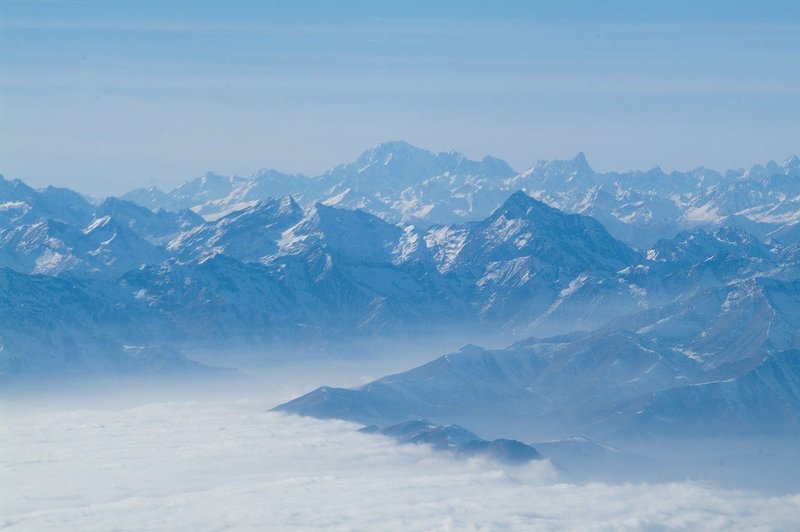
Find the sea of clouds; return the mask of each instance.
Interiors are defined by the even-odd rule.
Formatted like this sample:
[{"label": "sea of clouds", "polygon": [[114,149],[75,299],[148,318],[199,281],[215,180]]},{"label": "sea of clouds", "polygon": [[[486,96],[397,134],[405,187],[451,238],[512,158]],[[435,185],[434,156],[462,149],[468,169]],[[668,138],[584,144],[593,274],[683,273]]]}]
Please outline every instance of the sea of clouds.
[{"label": "sea of clouds", "polygon": [[218,530],[222,529],[431,530],[570,529],[593,530],[698,530],[800,530],[800,494],[770,497],[751,492],[723,490],[696,483],[643,484],[566,483],[548,461],[538,462],[525,467],[507,467],[481,460],[463,461],[423,446],[399,445],[381,436],[356,433],[357,426],[345,422],[316,420],[265,412],[271,406],[260,401],[223,400],[200,402],[168,402],[102,410],[2,411],[0,424],[0,530]]}]

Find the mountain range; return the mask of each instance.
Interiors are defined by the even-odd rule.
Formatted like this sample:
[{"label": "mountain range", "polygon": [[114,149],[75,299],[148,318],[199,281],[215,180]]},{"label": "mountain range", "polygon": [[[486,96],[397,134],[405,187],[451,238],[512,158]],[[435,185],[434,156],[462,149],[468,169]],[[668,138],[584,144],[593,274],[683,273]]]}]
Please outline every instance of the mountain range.
[{"label": "mountain range", "polygon": [[701,167],[688,171],[667,173],[658,167],[645,171],[595,173],[582,153],[566,161],[540,161],[519,174],[502,160],[487,156],[476,162],[457,152],[433,153],[396,140],[366,151],[355,160],[317,176],[286,174],[266,168],[247,178],[209,173],[165,193],[155,187],[134,190],[121,197],[152,209],[180,210],[190,209],[212,220],[262,200],[290,195],[305,208],[315,203],[367,211],[391,223],[401,222],[421,227],[481,220],[490,215],[512,193],[520,190],[556,209],[595,217],[617,238],[639,248],[650,248],[659,238],[669,238],[681,230],[726,226],[740,228],[761,238],[788,226],[800,231],[800,158],[793,155],[782,162],[720,172]]},{"label": "mountain range", "polygon": [[446,334],[468,339],[480,335],[517,341],[505,349],[466,348],[399,375],[388,376],[356,389],[321,388],[282,407],[293,412],[387,426],[419,418],[532,441],[584,435],[690,433],[704,430],[793,433],[800,430],[798,360],[800,345],[800,161],[796,158],[739,171],[594,173],[582,154],[570,161],[540,162],[521,174],[491,156],[475,162],[458,153],[434,153],[393,141],[367,151],[356,160],[314,177],[262,171],[247,179],[208,174],[165,193],[153,188],[96,201],[64,188],[33,189],[19,180],[0,179],[0,370],[4,380],[200,368],[181,353],[193,349],[255,349],[366,337],[397,338]]}]

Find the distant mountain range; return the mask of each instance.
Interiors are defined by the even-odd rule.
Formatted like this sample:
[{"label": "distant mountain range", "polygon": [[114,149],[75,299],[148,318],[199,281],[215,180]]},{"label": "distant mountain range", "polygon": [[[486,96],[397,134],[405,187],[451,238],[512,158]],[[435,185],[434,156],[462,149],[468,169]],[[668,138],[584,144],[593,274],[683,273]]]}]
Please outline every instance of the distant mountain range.
[{"label": "distant mountain range", "polygon": [[659,238],[669,238],[681,230],[727,226],[743,229],[761,238],[787,225],[800,227],[800,158],[793,156],[780,163],[771,162],[749,168],[719,172],[700,167],[690,171],[666,173],[657,167],[647,171],[599,173],[593,171],[582,152],[568,161],[541,161],[519,174],[503,161],[492,157],[474,161],[457,152],[435,154],[399,141],[385,143],[365,152],[354,162],[341,165],[319,176],[291,175],[264,169],[247,178],[209,173],[165,193],[154,187],[135,190],[121,197],[154,210],[159,208],[176,212],[187,208],[212,220],[262,200],[290,195],[304,208],[317,203],[351,209],[365,210],[391,223],[403,222],[422,227],[480,220],[490,215],[511,193],[521,190],[551,206],[567,212],[591,216],[602,222],[613,236],[642,249],[652,246]]},{"label": "distant mountain range", "polygon": [[[800,268],[800,161],[796,158],[723,174],[701,169],[686,173],[636,172],[597,175],[580,155],[571,161],[540,163],[519,175],[497,158],[472,161],[457,153],[435,154],[395,141],[369,150],[356,160],[314,178],[263,171],[248,179],[208,175],[164,193],[153,188],[95,202],[65,188],[32,189],[20,181],[0,179],[0,370],[4,380],[53,376],[197,369],[180,351],[193,348],[252,349],[368,336],[485,335],[523,340],[502,351],[471,347],[400,375],[385,377],[356,390],[324,388],[286,405],[286,410],[322,417],[337,417],[384,426],[421,418],[534,440],[582,434],[692,432],[715,426],[720,430],[793,432],[799,430]],[[518,435],[520,415],[531,421]]]}]

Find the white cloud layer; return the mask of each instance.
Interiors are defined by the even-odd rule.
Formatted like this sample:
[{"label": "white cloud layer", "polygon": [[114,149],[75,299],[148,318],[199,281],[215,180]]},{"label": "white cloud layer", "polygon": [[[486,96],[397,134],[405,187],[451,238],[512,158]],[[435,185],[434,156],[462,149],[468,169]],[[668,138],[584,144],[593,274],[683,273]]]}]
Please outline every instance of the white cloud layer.
[{"label": "white cloud layer", "polygon": [[655,529],[754,530],[800,529],[800,495],[769,497],[741,491],[725,491],[693,483],[607,485],[600,483],[581,485],[563,483],[547,461],[522,468],[507,468],[478,460],[463,462],[424,447],[398,445],[382,437],[356,433],[352,424],[268,414],[262,403],[244,402],[162,403],[121,410],[79,410],[33,414],[3,413],[0,422],[0,529],[21,530],[215,530],[224,529],[429,530],[570,529],[593,530]]}]

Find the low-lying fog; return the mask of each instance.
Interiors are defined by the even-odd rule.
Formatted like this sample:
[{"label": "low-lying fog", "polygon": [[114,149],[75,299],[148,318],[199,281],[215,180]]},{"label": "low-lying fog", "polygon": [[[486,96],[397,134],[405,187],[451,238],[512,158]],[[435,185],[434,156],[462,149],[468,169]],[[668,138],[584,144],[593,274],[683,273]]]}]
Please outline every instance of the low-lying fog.
[{"label": "low-lying fog", "polygon": [[42,530],[140,529],[306,528],[382,530],[391,529],[512,529],[533,528],[609,529],[646,528],[657,525],[677,529],[788,529],[800,526],[800,495],[770,497],[743,491],[726,491],[694,483],[644,484],[565,484],[549,462],[537,462],[525,467],[503,467],[478,460],[463,462],[421,446],[397,445],[381,436],[358,434],[351,423],[324,421],[267,413],[269,405],[259,401],[231,400],[157,403],[122,409],[69,410],[5,416],[0,438],[2,528]]},{"label": "low-lying fog", "polygon": [[655,482],[579,481],[545,460],[524,466],[507,466],[479,459],[463,460],[424,446],[401,445],[383,436],[357,433],[358,426],[340,421],[324,421],[267,412],[272,407],[322,384],[351,386],[419,364],[438,353],[420,351],[400,361],[394,356],[352,359],[313,357],[266,366],[239,360],[240,373],[219,378],[173,381],[77,383],[3,392],[0,423],[0,528],[13,530],[210,529],[444,530],[551,529],[729,529],[767,530],[800,528],[800,494],[728,488],[706,481]]}]

